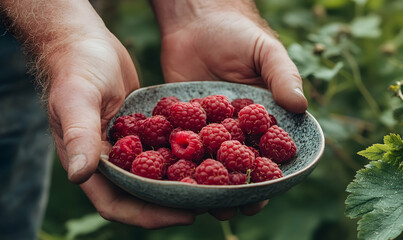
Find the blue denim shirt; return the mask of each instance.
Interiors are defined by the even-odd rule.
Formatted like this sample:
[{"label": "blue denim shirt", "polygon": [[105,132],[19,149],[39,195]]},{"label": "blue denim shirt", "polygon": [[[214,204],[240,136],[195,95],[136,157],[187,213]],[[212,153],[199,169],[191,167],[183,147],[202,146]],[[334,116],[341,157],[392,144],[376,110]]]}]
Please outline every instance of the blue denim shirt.
[{"label": "blue denim shirt", "polygon": [[48,126],[46,115],[42,109],[38,95],[33,84],[33,78],[26,74],[26,67],[27,63],[16,40],[0,26],[0,184],[0,239],[36,239],[38,230],[40,226],[46,204],[52,150],[52,142],[47,130]]}]

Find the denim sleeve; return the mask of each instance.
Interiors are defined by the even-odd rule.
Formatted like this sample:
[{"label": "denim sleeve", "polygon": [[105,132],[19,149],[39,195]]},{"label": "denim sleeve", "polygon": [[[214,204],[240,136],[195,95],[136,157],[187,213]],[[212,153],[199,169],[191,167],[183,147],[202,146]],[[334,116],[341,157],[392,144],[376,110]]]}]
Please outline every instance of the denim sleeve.
[{"label": "denim sleeve", "polygon": [[50,168],[53,150],[53,146],[48,129],[47,117],[41,107],[38,95],[33,85],[32,78],[26,74],[26,62],[18,44],[4,29],[0,27],[0,153],[0,239],[36,239],[46,205],[48,188],[50,176]]}]

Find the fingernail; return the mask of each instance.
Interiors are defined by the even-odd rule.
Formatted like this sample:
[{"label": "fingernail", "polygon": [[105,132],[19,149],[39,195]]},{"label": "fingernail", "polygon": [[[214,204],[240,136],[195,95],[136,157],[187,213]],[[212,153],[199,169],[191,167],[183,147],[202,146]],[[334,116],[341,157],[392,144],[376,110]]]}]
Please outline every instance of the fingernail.
[{"label": "fingernail", "polygon": [[71,158],[70,160],[68,172],[69,178],[81,170],[85,167],[87,163],[86,158],[84,154],[80,154]]},{"label": "fingernail", "polygon": [[295,88],[294,90],[297,94],[302,95],[305,99],[305,97],[301,89],[299,88]]}]

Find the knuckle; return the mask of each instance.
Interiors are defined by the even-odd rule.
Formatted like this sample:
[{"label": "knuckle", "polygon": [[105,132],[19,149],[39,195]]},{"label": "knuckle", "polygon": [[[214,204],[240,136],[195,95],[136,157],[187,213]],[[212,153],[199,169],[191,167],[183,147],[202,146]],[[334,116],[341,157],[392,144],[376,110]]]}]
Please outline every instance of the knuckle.
[{"label": "knuckle", "polygon": [[79,126],[70,126],[64,130],[63,136],[63,140],[65,145],[69,145],[69,144],[78,140],[84,136],[84,133],[87,133],[89,129],[85,127]]},{"label": "knuckle", "polygon": [[97,210],[101,217],[108,221],[115,221],[114,216],[113,218],[113,214],[110,213],[112,212],[107,209],[102,208],[98,208]]}]

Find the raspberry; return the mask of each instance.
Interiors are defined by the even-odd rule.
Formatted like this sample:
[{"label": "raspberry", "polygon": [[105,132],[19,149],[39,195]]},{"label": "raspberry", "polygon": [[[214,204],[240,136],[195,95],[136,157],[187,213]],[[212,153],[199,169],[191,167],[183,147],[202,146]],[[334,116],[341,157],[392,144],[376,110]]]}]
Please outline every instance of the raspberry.
[{"label": "raspberry", "polygon": [[112,142],[115,142],[119,139],[126,136],[131,135],[138,135],[139,129],[138,123],[140,120],[144,120],[146,117],[141,113],[137,113],[135,114],[134,114],[118,117],[115,121],[113,125],[110,130],[110,134]]},{"label": "raspberry", "polygon": [[194,178],[190,177],[186,177],[184,178],[179,182],[183,182],[193,184],[197,184],[197,182]]},{"label": "raspberry", "polygon": [[235,185],[246,184],[247,182],[247,175],[243,173],[229,173],[229,184],[231,185]]},{"label": "raspberry", "polygon": [[233,116],[234,108],[231,104],[227,97],[223,95],[211,95],[206,97],[201,101],[201,105],[206,112],[207,116],[207,121],[211,123],[219,123],[225,119]]},{"label": "raspberry", "polygon": [[295,155],[297,149],[294,142],[287,132],[280,127],[276,125],[270,127],[266,133],[261,137],[259,145],[261,155],[270,159],[277,163],[281,163],[285,162]]},{"label": "raspberry", "polygon": [[173,164],[179,159],[174,156],[173,157],[172,151],[168,148],[160,148],[156,151],[158,152],[163,156],[165,160],[164,163],[168,166]]},{"label": "raspberry", "polygon": [[263,157],[259,157],[255,159],[254,164],[254,169],[251,174],[251,180],[254,182],[261,182],[274,179],[280,178],[283,176],[282,172],[276,163],[275,163],[268,158]]},{"label": "raspberry", "polygon": [[164,169],[165,171],[164,159],[162,155],[156,151],[154,151],[150,150],[142,153],[135,158],[132,164],[130,172],[137,175],[148,178],[155,179],[162,179],[165,174]]},{"label": "raspberry", "polygon": [[201,104],[201,101],[204,99],[202,98],[194,98],[190,100],[189,103],[196,103]]},{"label": "raspberry", "polygon": [[224,166],[222,163],[213,159],[209,158],[209,159],[204,160],[196,169],[195,177],[197,181],[198,184],[211,185],[228,185],[229,183],[228,171]]},{"label": "raspberry", "polygon": [[154,116],[157,115],[161,115],[168,118],[169,116],[170,111],[170,106],[174,104],[175,103],[180,101],[177,97],[173,96],[168,96],[170,97],[164,97],[160,99],[154,108],[152,112],[153,117]]},{"label": "raspberry", "polygon": [[225,118],[221,123],[229,132],[231,135],[231,140],[237,140],[242,143],[246,142],[245,141],[245,136],[241,128],[240,129],[239,120],[237,119],[229,118]]},{"label": "raspberry", "polygon": [[181,159],[184,159],[196,162],[200,160],[203,156],[204,152],[204,147],[201,139],[199,135],[191,131],[179,131],[174,134],[171,139],[171,146],[173,155]]},{"label": "raspberry", "polygon": [[233,105],[234,109],[234,113],[233,115],[237,117],[240,110],[244,107],[255,103],[254,102],[252,99],[246,98],[236,98],[238,99],[234,99],[231,103]]},{"label": "raspberry", "polygon": [[156,115],[158,116],[153,116],[144,120],[143,121],[140,127],[141,131],[140,136],[143,143],[144,144],[151,147],[156,148],[164,147],[169,146],[169,137],[171,132],[173,128],[169,121],[165,117],[161,115]]},{"label": "raspberry", "polygon": [[212,123],[202,128],[199,134],[201,138],[205,148],[205,152],[213,155],[217,155],[216,154],[220,146],[223,142],[231,139],[231,135],[225,127],[221,124],[216,123]]},{"label": "raspberry", "polygon": [[265,106],[263,106],[259,104],[252,104],[250,105],[245,107],[241,109],[238,115],[240,126],[243,130],[245,133],[254,135],[258,134],[262,134],[265,133],[270,126],[270,118],[268,113],[264,107]]},{"label": "raspberry", "polygon": [[190,130],[196,132],[200,131],[200,129],[206,125],[206,113],[200,105],[196,104],[181,102],[173,104],[170,108],[170,113],[169,120],[174,127],[179,127],[186,130]]},{"label": "raspberry", "polygon": [[116,142],[112,148],[111,152],[109,154],[109,161],[119,167],[125,170],[129,171],[132,163],[133,161],[136,157],[138,155],[142,152],[142,145],[138,136],[136,135],[130,135],[120,139]]},{"label": "raspberry", "polygon": [[138,121],[141,120],[145,120],[147,117],[142,113],[136,113],[128,115],[134,118]]},{"label": "raspberry", "polygon": [[271,127],[273,125],[277,125],[277,121],[274,115],[270,114],[269,115],[271,123]]},{"label": "raspberry", "polygon": [[169,141],[170,143],[172,139],[175,134],[180,131],[184,131],[182,128],[178,127],[179,128],[174,128],[171,132],[169,137]]},{"label": "raspberry", "polygon": [[230,170],[246,173],[246,171],[252,167],[253,162],[255,158],[254,154],[247,146],[242,144],[236,140],[230,140],[222,143],[217,153],[217,159],[220,161]]},{"label": "raspberry", "polygon": [[260,152],[255,148],[251,146],[247,146],[254,154],[255,158],[258,157],[260,157]]},{"label": "raspberry", "polygon": [[172,165],[168,167],[167,172],[167,177],[169,180],[180,181],[184,178],[187,177],[193,177],[195,173],[195,170],[197,166],[195,163],[184,159],[181,159]]}]

